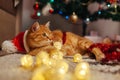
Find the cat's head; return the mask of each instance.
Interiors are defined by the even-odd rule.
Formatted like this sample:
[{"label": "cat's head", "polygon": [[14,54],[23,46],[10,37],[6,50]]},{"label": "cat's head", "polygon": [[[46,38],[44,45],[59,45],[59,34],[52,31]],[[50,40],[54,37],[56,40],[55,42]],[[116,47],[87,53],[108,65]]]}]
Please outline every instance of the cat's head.
[{"label": "cat's head", "polygon": [[49,28],[49,22],[47,22],[47,23],[42,25],[37,22],[35,22],[30,28],[28,31],[27,37],[26,40],[29,47],[29,48],[33,48],[31,49],[36,48],[46,46],[51,44],[52,42],[52,36],[53,38],[51,30]]}]

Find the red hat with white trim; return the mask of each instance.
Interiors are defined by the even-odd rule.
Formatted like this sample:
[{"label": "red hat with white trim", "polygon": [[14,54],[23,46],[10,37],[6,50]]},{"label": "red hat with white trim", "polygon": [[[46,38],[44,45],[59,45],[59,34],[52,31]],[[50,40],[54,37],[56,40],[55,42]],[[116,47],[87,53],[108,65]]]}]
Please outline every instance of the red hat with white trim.
[{"label": "red hat with white trim", "polygon": [[26,32],[22,32],[20,33],[15,37],[11,40],[5,40],[2,44],[1,46],[3,51],[7,52],[8,53],[22,52],[23,53],[29,52],[29,50],[28,46],[26,42],[26,36],[28,32],[28,30],[24,31]]},{"label": "red hat with white trim", "polygon": [[[27,42],[26,37],[28,33],[28,30],[24,31],[26,32],[22,32],[20,33],[15,37],[11,40],[6,40],[3,42],[1,46],[3,51],[7,52],[8,53],[22,52],[25,52],[23,53],[31,51],[30,50],[28,44],[27,46]],[[38,24],[40,23],[36,22],[32,25],[34,28],[34,25],[40,25]],[[51,22],[47,22],[46,25],[47,26],[49,27],[49,23]]]}]

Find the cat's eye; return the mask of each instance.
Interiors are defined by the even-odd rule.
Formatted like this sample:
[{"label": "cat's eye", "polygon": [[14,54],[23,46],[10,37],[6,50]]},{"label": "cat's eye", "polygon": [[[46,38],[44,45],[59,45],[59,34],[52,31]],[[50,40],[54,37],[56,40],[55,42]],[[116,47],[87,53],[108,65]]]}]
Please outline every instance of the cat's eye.
[{"label": "cat's eye", "polygon": [[47,34],[45,33],[41,34],[44,36],[47,36]]}]

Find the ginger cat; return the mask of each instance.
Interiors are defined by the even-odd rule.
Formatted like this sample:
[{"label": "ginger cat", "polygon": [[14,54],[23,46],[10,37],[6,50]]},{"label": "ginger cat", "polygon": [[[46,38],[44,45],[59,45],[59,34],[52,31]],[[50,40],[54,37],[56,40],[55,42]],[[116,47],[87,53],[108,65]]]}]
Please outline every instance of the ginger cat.
[{"label": "ginger cat", "polygon": [[[63,45],[61,50],[67,54],[65,55],[73,55],[77,53],[84,54],[89,48],[93,43],[93,42],[83,37],[82,37],[70,32],[63,32],[59,30],[57,30],[51,31],[49,28],[49,22],[44,25],[41,25],[37,22],[35,22],[30,28],[28,31],[27,37],[26,40],[28,45],[30,49],[29,54],[34,55],[35,55],[41,50],[48,50],[53,48],[53,46],[52,46],[55,41],[60,41]],[[103,58],[105,57],[101,50],[98,48],[93,48],[91,52],[94,54],[97,60],[98,61],[99,61]]]}]

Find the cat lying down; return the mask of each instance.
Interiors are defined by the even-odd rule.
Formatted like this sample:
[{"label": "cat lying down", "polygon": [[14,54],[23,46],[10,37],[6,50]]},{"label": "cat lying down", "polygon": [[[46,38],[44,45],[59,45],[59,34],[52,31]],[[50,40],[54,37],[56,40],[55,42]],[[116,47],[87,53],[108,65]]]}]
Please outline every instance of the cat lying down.
[{"label": "cat lying down", "polygon": [[[55,42],[59,42],[62,43],[61,51],[65,54],[63,55],[69,55],[69,56],[73,55],[77,53],[79,53],[83,55],[84,54],[88,51],[90,46],[94,43],[88,39],[85,38],[75,34],[71,32],[63,32],[60,30],[55,30],[51,31],[49,28],[49,22],[44,25],[42,25],[37,22],[36,22],[25,32],[25,36],[27,36],[23,38],[25,38],[23,42],[25,43],[23,44],[27,46],[24,46],[28,54],[35,55],[38,53],[40,52],[38,51],[44,50],[48,51],[53,48],[54,48],[53,45]],[[97,61],[101,61],[105,56],[99,48],[95,47],[96,48],[92,48],[91,53],[93,53],[95,56]],[[6,47],[4,46],[1,48],[4,50],[6,50]],[[4,42],[3,45],[5,45]],[[19,41],[21,41],[20,39]],[[16,52],[15,50],[14,52]]]},{"label": "cat lying down", "polygon": [[[44,25],[41,25],[37,22],[35,22],[30,28],[28,31],[26,39],[28,41],[26,41],[29,48],[29,54],[34,55],[35,55],[41,50],[50,50],[48,49],[52,48],[54,42],[58,42],[58,41],[62,43],[63,45],[61,50],[65,53],[67,54],[65,55],[73,55],[77,53],[84,54],[89,48],[93,43],[93,42],[88,39],[85,38],[70,32],[63,32],[59,30],[55,30],[51,31],[49,28],[49,22]],[[105,57],[101,50],[98,48],[94,48],[90,51],[95,55],[97,61],[99,61]]]}]

